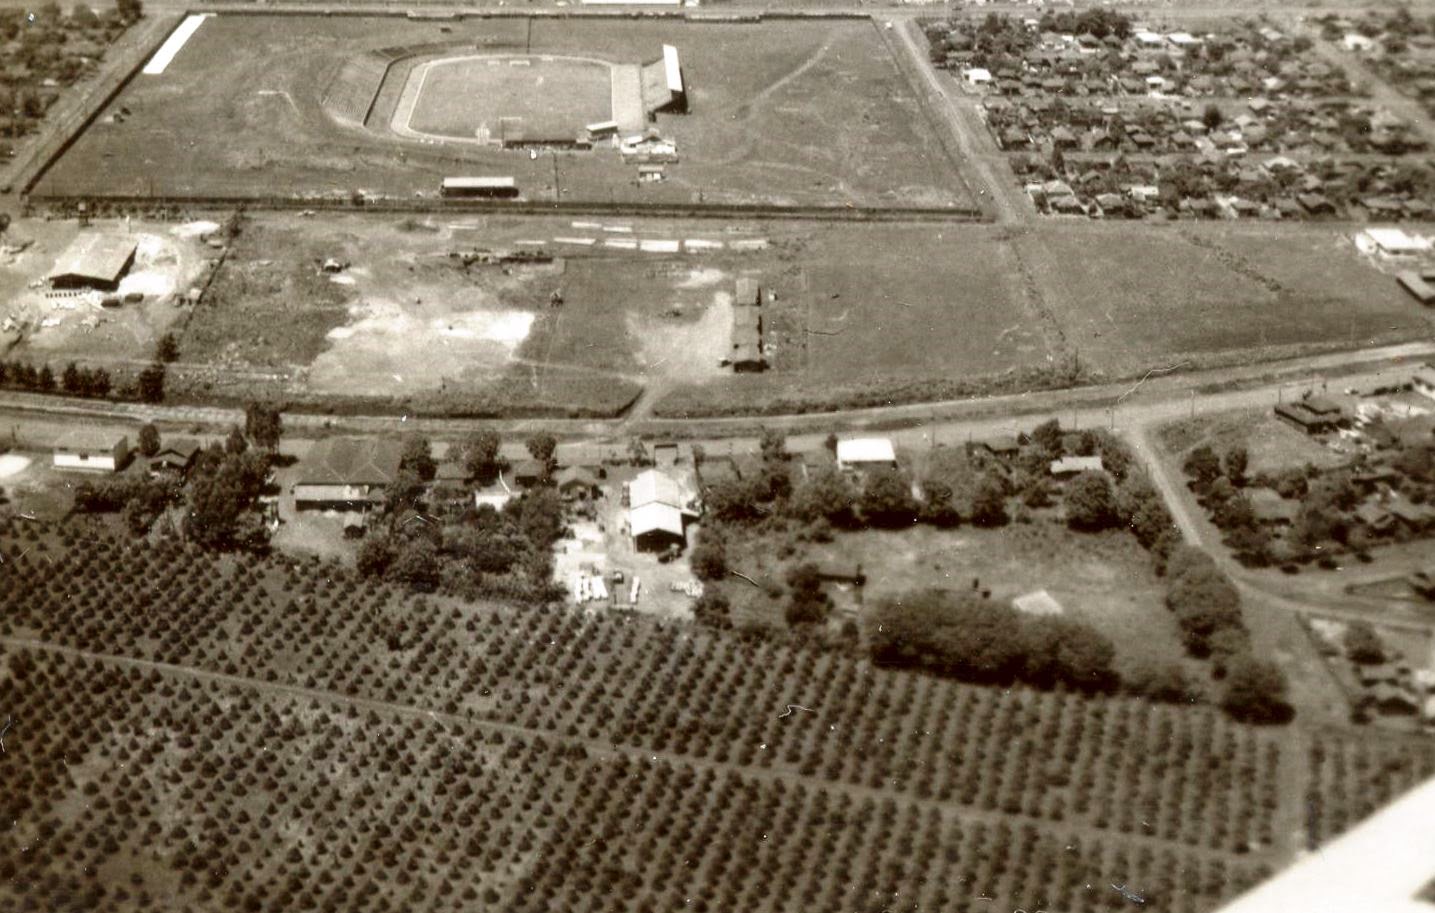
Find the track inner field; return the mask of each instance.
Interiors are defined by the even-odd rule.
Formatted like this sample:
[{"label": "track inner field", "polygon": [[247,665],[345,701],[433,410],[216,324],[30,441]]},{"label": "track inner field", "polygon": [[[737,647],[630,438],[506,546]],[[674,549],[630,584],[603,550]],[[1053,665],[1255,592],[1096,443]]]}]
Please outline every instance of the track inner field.
[{"label": "track inner field", "polygon": [[409,78],[413,93],[411,107],[400,105],[398,128],[407,133],[447,138],[498,142],[504,139],[573,139],[587,124],[612,119],[610,64],[584,59],[477,55],[431,61],[416,69]]}]

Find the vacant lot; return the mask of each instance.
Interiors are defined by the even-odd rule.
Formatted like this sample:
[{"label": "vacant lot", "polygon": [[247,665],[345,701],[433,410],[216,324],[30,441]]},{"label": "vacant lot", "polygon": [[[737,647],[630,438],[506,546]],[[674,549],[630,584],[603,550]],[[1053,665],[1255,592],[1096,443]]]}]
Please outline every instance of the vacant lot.
[{"label": "vacant lot", "polygon": [[1348,457],[1326,447],[1318,441],[1275,418],[1269,409],[1202,417],[1165,426],[1159,432],[1162,444],[1179,461],[1191,450],[1202,444],[1212,447],[1219,455],[1237,446],[1246,448],[1249,458],[1249,473],[1276,472],[1313,465],[1320,468],[1327,468],[1348,463]]},{"label": "vacant lot", "polygon": [[1042,226],[1017,242],[1044,292],[1045,301],[1069,345],[1089,368],[1109,376],[1123,376],[1186,360],[1211,363],[1332,346],[1358,347],[1426,335],[1433,325],[1430,313],[1412,302],[1390,278],[1369,266],[1339,230],[1314,226],[1173,225],[1162,227],[1114,223]]},{"label": "vacant lot", "polygon": [[[113,103],[130,112],[120,123],[103,116],[51,170],[38,192],[63,195],[194,194],[228,197],[368,192],[411,198],[414,193],[436,194],[440,178],[457,173],[512,175],[529,199],[554,199],[583,201],[648,200],[688,203],[902,206],[969,206],[962,182],[874,24],[863,19],[752,24],[576,19],[491,19],[435,23],[396,18],[221,16],[208,19],[162,75],[137,77]],[[384,87],[368,128],[339,126],[320,103],[346,60],[375,49],[441,43],[486,53],[563,54],[631,64],[658,59],[664,42],[679,48],[692,114],[660,117],[657,128],[677,141],[682,161],[663,184],[638,186],[635,167],[624,165],[613,149],[538,156],[463,143],[424,143],[395,136],[387,127],[398,93]],[[434,109],[433,123],[457,130],[465,126]],[[390,72],[390,81],[405,78],[402,63]]]}]

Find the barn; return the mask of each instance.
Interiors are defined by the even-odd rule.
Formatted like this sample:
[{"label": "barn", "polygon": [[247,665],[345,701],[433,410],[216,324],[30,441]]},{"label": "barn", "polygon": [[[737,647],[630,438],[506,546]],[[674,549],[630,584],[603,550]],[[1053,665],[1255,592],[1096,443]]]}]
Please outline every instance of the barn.
[{"label": "barn", "polygon": [[76,239],[61,255],[46,278],[53,289],[91,289],[114,291],[133,262],[137,244],[132,238],[100,234],[86,234]]},{"label": "barn", "polygon": [[124,466],[129,454],[127,437],[124,433],[89,429],[77,429],[66,433],[55,442],[52,460],[53,467],[62,470],[74,470],[98,472],[115,472]]},{"label": "barn", "polygon": [[627,486],[629,506],[629,526],[636,551],[661,551],[674,546],[681,548],[686,544],[686,523],[697,514],[685,507],[685,501],[679,484],[671,477],[655,470],[646,470],[633,479]]}]

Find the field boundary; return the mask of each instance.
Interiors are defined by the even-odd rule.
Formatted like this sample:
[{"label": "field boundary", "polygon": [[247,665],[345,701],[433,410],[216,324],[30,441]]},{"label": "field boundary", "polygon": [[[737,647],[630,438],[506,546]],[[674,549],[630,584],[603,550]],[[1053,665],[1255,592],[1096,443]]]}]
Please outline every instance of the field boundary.
[{"label": "field boundary", "polygon": [[790,219],[849,222],[982,222],[991,220],[975,207],[890,207],[739,205],[678,203],[632,203],[525,201],[501,201],[454,199],[366,198],[360,203],[349,197],[303,197],[248,195],[214,196],[47,194],[30,196],[32,205],[51,207],[62,215],[71,213],[75,204],[86,202],[141,211],[154,208],[179,207],[225,210],[236,209],[284,211],[292,210],[365,211],[392,213],[436,212],[472,212],[526,215],[583,215],[697,219]]}]

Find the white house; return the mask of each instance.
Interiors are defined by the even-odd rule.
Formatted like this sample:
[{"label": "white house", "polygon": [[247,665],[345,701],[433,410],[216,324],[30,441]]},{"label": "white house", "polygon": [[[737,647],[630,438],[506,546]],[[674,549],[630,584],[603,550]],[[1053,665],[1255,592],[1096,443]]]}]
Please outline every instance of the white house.
[{"label": "white house", "polygon": [[57,469],[102,472],[115,472],[124,466],[129,454],[127,436],[119,432],[111,432],[93,429],[78,429],[66,433],[55,442],[53,456],[53,467]]},{"label": "white house", "polygon": [[1342,39],[1342,46],[1347,51],[1361,53],[1369,51],[1374,47],[1375,43],[1373,39],[1367,36],[1355,32],[1351,32],[1344,35]]},{"label": "white house", "polygon": [[842,469],[897,468],[897,463],[894,449],[890,440],[885,438],[857,438],[838,441],[836,453],[837,466]]},{"label": "white house", "polygon": [[1073,476],[1088,471],[1101,472],[1104,467],[1102,458],[1096,454],[1091,456],[1065,456],[1051,462],[1049,468],[1050,474],[1055,477],[1062,478]]},{"label": "white house", "polygon": [[992,83],[992,75],[988,69],[975,67],[962,70],[962,77],[964,81],[970,85],[986,85]]}]

